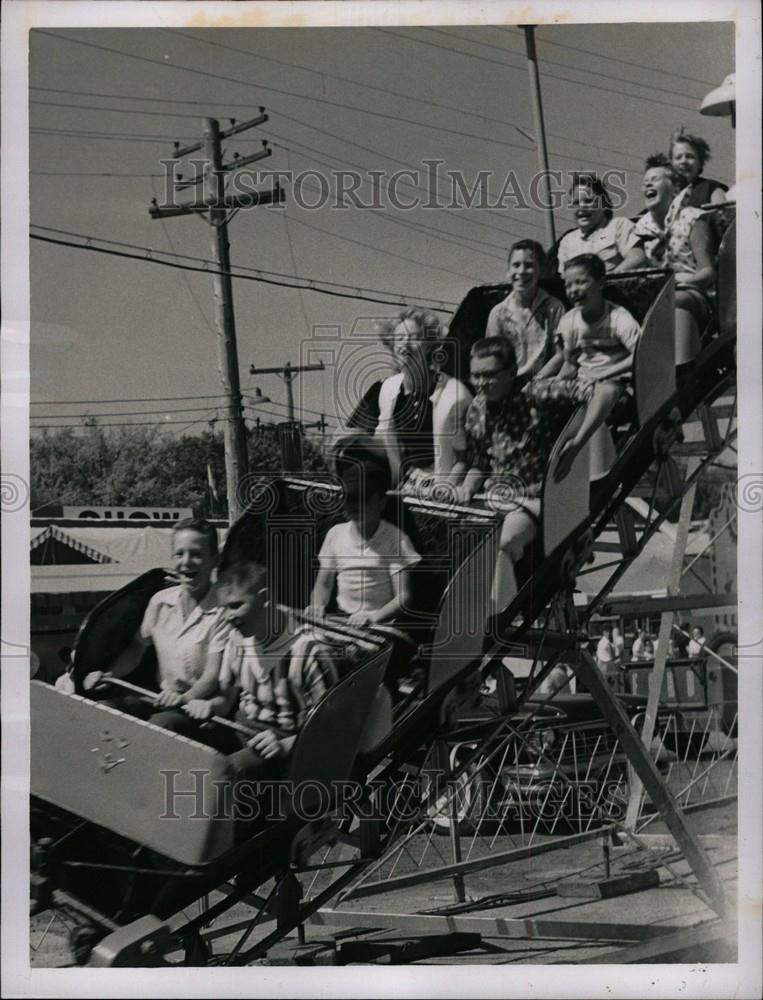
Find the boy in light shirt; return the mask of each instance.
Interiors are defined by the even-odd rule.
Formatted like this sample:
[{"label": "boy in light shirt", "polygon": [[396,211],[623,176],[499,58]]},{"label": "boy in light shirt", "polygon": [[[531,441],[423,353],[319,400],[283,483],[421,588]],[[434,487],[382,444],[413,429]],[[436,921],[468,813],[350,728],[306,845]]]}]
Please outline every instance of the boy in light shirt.
[{"label": "boy in light shirt", "polygon": [[384,468],[367,465],[361,468],[352,468],[343,475],[344,509],[349,521],[333,526],[328,532],[319,553],[319,571],[312,591],[310,613],[323,617],[335,586],[337,607],[351,625],[391,623],[410,605],[410,588],[409,569],[421,559],[405,533],[381,518],[390,477]]},{"label": "boy in light shirt", "polygon": [[507,277],[513,288],[508,296],[490,311],[484,337],[505,336],[510,340],[517,360],[517,375],[524,378],[533,378],[554,354],[554,338],[558,324],[565,311],[562,303],[539,287],[539,282],[546,260],[543,248],[536,241],[525,239],[514,243],[509,252]]},{"label": "boy in light shirt", "polygon": [[605,265],[597,255],[585,254],[569,260],[564,269],[565,290],[573,308],[562,317],[557,330],[558,338],[557,353],[540,372],[535,384],[536,394],[545,401],[586,405],[585,415],[574,437],[568,440],[561,452],[554,475],[557,480],[563,479],[581,448],[602,424],[632,380],[633,357],[641,332],[640,324],[626,309],[608,302],[604,297]]}]

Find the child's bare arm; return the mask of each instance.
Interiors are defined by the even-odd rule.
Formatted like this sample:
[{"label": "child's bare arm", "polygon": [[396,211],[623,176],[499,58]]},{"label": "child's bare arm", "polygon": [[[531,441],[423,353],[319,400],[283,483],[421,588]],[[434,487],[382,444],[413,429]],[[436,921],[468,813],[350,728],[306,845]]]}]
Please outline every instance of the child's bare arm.
[{"label": "child's bare arm", "polygon": [[643,248],[639,245],[633,247],[625,254],[623,259],[612,271],[617,272],[638,269],[646,265],[646,257]]},{"label": "child's bare arm", "polygon": [[184,711],[192,717],[202,720],[210,718],[214,715],[227,717],[238,700],[241,691],[237,684],[231,684],[212,697],[208,698],[198,696],[188,700],[183,706]]},{"label": "child's bare arm", "polygon": [[459,485],[464,476],[467,471],[466,450],[455,451],[456,460],[448,476],[449,481],[455,485]]},{"label": "child's bare arm", "polygon": [[607,366],[594,373],[592,371],[590,378],[596,381],[603,381],[612,379],[621,374],[627,373],[631,371],[633,366],[633,353],[620,361]]},{"label": "child's bare arm", "polygon": [[555,377],[559,374],[563,366],[565,358],[565,353],[561,344],[559,344],[553,357],[545,364],[536,377],[538,379],[550,378]]},{"label": "child's bare arm", "polygon": [[711,231],[704,220],[698,219],[692,228],[690,235],[690,243],[697,266],[697,270],[692,273],[678,272],[675,276],[676,284],[681,285],[688,285],[702,289],[711,289],[715,283],[715,267]]},{"label": "child's bare arm", "polygon": [[183,696],[183,701],[190,701],[194,699],[208,699],[218,691],[220,669],[222,658],[222,649],[221,651],[208,653],[204,669],[200,677]]},{"label": "child's bare arm", "polygon": [[321,567],[318,572],[311,596],[308,612],[319,616],[323,615],[330,599],[333,591],[336,575],[335,569],[326,567]]},{"label": "child's bare arm", "polygon": [[484,482],[487,475],[476,467],[471,467],[467,473],[462,483],[456,490],[456,496],[457,502],[468,504]]},{"label": "child's bare arm", "polygon": [[403,610],[410,605],[411,593],[410,573],[407,569],[403,569],[391,575],[394,597],[382,607],[367,614],[367,621],[374,623],[379,623],[393,619]]}]

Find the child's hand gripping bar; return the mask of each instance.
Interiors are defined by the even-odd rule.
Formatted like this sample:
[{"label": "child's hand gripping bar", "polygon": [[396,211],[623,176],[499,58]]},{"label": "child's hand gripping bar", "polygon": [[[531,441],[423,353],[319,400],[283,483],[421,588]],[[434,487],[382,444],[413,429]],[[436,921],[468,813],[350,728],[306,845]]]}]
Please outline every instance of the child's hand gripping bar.
[{"label": "child's hand gripping bar", "polygon": [[[123,679],[104,674],[96,686],[107,684],[115,685],[131,692],[139,695],[147,700],[154,702],[158,693],[141,687]],[[244,735],[249,738],[258,735],[258,731],[250,729],[238,723],[220,716],[213,715],[209,717],[208,721],[216,723],[236,731]]]}]

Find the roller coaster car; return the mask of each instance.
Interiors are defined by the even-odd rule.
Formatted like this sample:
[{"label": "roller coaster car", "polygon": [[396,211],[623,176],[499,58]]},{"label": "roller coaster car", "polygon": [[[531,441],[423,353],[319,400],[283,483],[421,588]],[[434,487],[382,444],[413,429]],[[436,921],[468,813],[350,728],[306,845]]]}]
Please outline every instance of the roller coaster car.
[{"label": "roller coaster car", "polygon": [[[284,887],[284,873],[301,864],[328,838],[349,835],[350,826],[335,819],[336,801],[310,801],[310,819],[305,818],[305,804],[288,797],[282,814],[250,829],[240,841],[225,790],[231,790],[225,759],[203,746],[104,706],[32,681],[32,826],[38,907],[61,894],[95,926],[93,941],[110,931],[109,940],[121,942],[101,951],[99,961],[140,965],[137,943],[156,936],[140,919],[164,921],[209,892],[235,879],[222,906],[229,906],[273,876]],[[589,512],[588,456],[584,448],[561,484],[547,470],[542,490],[541,531],[519,569],[520,592],[503,613],[488,621],[485,608],[494,572],[502,510],[463,508],[415,497],[391,498],[389,516],[403,525],[425,555],[419,572],[421,661],[426,666],[424,687],[390,713],[377,696],[390,658],[386,643],[324,696],[297,737],[288,778],[294,785],[333,789],[353,779],[366,795],[368,775],[380,768],[405,766],[435,734],[448,732],[474,694],[469,682],[482,664],[523,634],[555,596],[569,590],[609,509],[594,523]],[[638,426],[611,473],[617,488],[608,504],[614,510],[656,456],[655,433],[673,406],[686,413],[723,390],[734,374],[730,321],[722,322],[720,344],[709,345],[698,360],[698,378],[675,397],[672,352],[672,277],[662,274],[628,275],[614,283],[644,326],[634,376]],[[341,516],[339,491],[324,483],[278,477],[265,479],[248,512],[231,530],[221,559],[231,561],[264,550],[279,600],[296,608],[306,605],[323,534]],[[150,596],[165,584],[162,571],[153,571],[106,600],[88,616],[75,646],[73,669],[76,686],[90,669],[104,669],[137,629]],[[490,307],[508,292],[507,286],[488,286],[471,291],[454,317],[451,331],[465,351],[482,332]],[[278,902],[278,932],[287,932],[347,882],[364,862],[362,833],[359,858],[322,894],[304,904]],[[172,926],[181,938],[192,940],[206,920],[188,919]],[[719,316],[727,316],[729,288],[719,285]],[[576,413],[552,452],[550,470],[563,441],[582,414]]]},{"label": "roller coaster car", "polygon": [[[388,700],[378,698],[390,655],[389,643],[379,641],[365,661],[325,694],[298,735],[285,779],[287,795],[276,816],[242,829],[232,818],[237,786],[232,785],[226,759],[209,748],[86,698],[32,681],[32,832],[37,873],[35,897],[38,908],[61,896],[94,927],[93,940],[148,913],[162,921],[233,877],[255,887],[305,861],[325,837],[336,837],[337,825],[331,818],[339,788],[353,777],[363,785],[369,770],[395,739]],[[321,484],[281,480],[267,482],[250,511],[230,530],[221,559],[222,565],[262,554],[265,544],[276,594],[298,606],[306,604],[322,536],[338,513]],[[478,516],[447,532],[447,545],[437,570],[449,577],[443,588],[441,617],[432,623],[430,646],[458,672],[479,653],[484,632],[484,611],[465,599],[465,594],[483,593],[492,576],[494,547],[490,543],[497,518]],[[89,670],[106,668],[137,630],[150,597],[165,585],[164,573],[157,569],[144,575],[94,609],[83,624],[72,655],[75,691]],[[432,718],[437,721],[446,693],[445,686],[425,699]],[[455,622],[454,608],[468,606],[453,634],[446,632]]]}]

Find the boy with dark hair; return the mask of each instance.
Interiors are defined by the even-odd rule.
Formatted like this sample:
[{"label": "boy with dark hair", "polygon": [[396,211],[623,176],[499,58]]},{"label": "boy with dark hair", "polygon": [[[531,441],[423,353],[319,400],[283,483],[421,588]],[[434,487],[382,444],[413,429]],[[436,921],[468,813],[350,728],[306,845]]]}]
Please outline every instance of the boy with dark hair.
[{"label": "boy with dark hair", "polygon": [[221,749],[228,749],[236,778],[273,779],[282,775],[298,734],[315,705],[338,679],[330,659],[323,657],[292,656],[294,629],[284,614],[270,602],[266,567],[259,562],[237,562],[222,571],[218,583],[219,597],[230,632],[219,675],[219,693],[212,698],[192,700],[183,707],[191,718],[204,722],[213,715],[227,716],[236,707],[235,721],[255,733],[251,738],[227,730],[210,739]]},{"label": "boy with dark hair", "polygon": [[491,337],[477,341],[471,348],[471,380],[477,393],[466,417],[467,448],[466,461],[453,471],[464,477],[457,489],[457,501],[468,504],[483,485],[488,489],[504,480],[510,484],[515,495],[514,508],[505,515],[500,538],[496,570],[490,604],[494,612],[503,611],[517,590],[513,567],[538,531],[543,478],[558,431],[558,425],[550,419],[542,404],[536,405],[534,382],[522,387],[517,378],[517,363],[513,347],[506,337]]},{"label": "boy with dark hair", "polygon": [[511,343],[516,356],[519,376],[531,378],[546,364],[553,352],[556,328],[564,312],[563,304],[538,286],[547,259],[540,244],[530,239],[523,239],[513,244],[509,251],[507,280],[513,285],[510,294],[494,307],[489,315],[485,332],[485,337],[506,336]]},{"label": "boy with dark hair", "polygon": [[387,623],[399,616],[410,603],[410,584],[408,570],[421,559],[405,533],[381,518],[390,482],[388,467],[379,464],[363,463],[345,469],[342,476],[344,507],[348,520],[329,529],[319,553],[320,568],[313,588],[309,612],[323,617],[336,583],[337,591],[336,601],[339,611],[348,616],[348,623],[354,625]]},{"label": "boy with dark hair", "polygon": [[596,174],[578,173],[573,175],[570,194],[578,228],[569,232],[562,237],[558,249],[558,265],[560,273],[564,274],[567,263],[581,254],[594,254],[601,258],[607,271],[623,271],[643,266],[645,258],[634,230],[633,221],[623,217],[613,217],[612,202],[608,191]]}]

